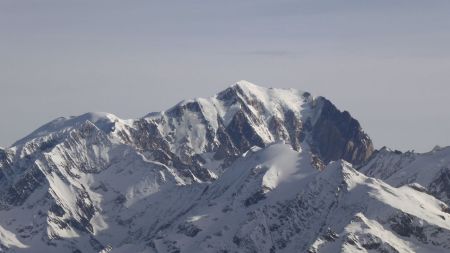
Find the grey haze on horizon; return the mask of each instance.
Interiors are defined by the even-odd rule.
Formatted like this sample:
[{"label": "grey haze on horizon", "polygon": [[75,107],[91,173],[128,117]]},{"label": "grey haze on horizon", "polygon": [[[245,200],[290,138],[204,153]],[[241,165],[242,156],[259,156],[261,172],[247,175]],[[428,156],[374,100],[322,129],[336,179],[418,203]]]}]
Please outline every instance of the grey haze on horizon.
[{"label": "grey haze on horizon", "polygon": [[43,124],[60,116],[77,115],[90,111],[107,111],[123,118],[138,118],[150,112],[164,110],[184,99],[210,96],[239,80],[244,79],[262,86],[299,89],[328,98],[342,110],[348,110],[362,125],[378,148],[385,145],[395,149],[426,152],[436,145],[446,146],[450,145],[450,4],[449,0],[421,1],[417,0],[343,1],[280,0],[242,1],[214,1],[74,0],[61,1],[53,0],[1,0],[0,6],[0,146],[8,146]]}]

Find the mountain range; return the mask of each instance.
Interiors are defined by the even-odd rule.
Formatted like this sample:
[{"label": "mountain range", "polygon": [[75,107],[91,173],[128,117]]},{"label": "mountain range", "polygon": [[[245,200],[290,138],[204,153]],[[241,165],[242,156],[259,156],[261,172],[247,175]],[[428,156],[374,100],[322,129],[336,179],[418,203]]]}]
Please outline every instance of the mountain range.
[{"label": "mountain range", "polygon": [[138,119],[126,120],[109,113],[89,113],[74,117],[61,117],[46,124],[7,148],[0,148],[0,252],[102,252],[229,252],[247,252],[364,253],[450,252],[450,147],[437,147],[428,153],[402,152],[385,148],[376,151],[370,138],[350,113],[340,110],[325,97],[316,97],[305,91],[261,87],[246,81],[240,81],[211,97],[183,101],[165,111],[152,113]]}]

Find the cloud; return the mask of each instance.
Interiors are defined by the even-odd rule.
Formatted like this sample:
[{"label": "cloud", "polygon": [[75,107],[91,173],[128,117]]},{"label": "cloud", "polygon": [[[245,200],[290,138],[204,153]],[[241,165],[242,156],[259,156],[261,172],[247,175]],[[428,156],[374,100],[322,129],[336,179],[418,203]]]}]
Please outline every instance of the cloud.
[{"label": "cloud", "polygon": [[244,51],[240,52],[240,54],[252,56],[272,57],[294,57],[298,56],[298,52],[291,51],[285,50],[250,50],[248,51]]}]

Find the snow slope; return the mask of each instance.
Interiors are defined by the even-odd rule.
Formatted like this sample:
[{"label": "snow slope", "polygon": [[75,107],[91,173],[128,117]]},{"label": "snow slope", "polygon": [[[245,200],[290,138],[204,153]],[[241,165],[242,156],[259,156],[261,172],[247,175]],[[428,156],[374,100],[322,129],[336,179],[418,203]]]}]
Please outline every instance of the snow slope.
[{"label": "snow slope", "polygon": [[313,168],[306,152],[300,154],[282,144],[276,144],[264,149],[253,152],[238,160],[215,182],[211,184],[192,209],[161,232],[154,244],[154,252],[169,252],[178,250],[182,252],[348,252],[411,252],[443,252],[450,249],[450,223],[444,222],[450,218],[450,214],[444,211],[445,204],[426,194],[409,187],[395,188],[381,181],[367,177],[355,170],[346,162],[334,162],[321,172]]},{"label": "snow slope", "polygon": [[413,184],[450,205],[450,147],[441,148],[437,147],[429,152],[421,154],[410,152],[403,153],[399,152],[394,152],[386,148],[384,148],[375,154],[373,158],[364,166],[359,171],[373,177],[379,178],[394,186],[399,186]]}]

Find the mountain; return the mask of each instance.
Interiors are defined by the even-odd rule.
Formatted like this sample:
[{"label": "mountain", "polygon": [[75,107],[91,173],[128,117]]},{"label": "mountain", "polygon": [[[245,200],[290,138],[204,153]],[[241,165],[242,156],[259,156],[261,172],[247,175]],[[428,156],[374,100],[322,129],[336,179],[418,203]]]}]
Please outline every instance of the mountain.
[{"label": "mountain", "polygon": [[0,149],[0,249],[6,252],[308,252],[443,252],[450,250],[450,225],[448,160],[450,156],[448,148],[434,150],[428,154],[402,153],[384,149],[375,151],[371,140],[358,123],[348,112],[339,110],[326,98],[313,96],[309,93],[291,89],[264,88],[245,81],[240,81],[212,97],[184,101],[165,111],[152,113],[138,119],[125,120],[108,113],[88,113],[80,116],[59,118],[43,126],[6,149]]},{"label": "mountain", "polygon": [[450,147],[443,148],[437,147],[431,151],[421,154],[415,153],[411,151],[404,153],[398,151],[394,151],[384,148],[376,152],[371,160],[361,168],[361,171],[369,176],[381,179],[390,184],[397,187],[410,184],[421,189],[421,190],[430,194],[450,205]]}]

